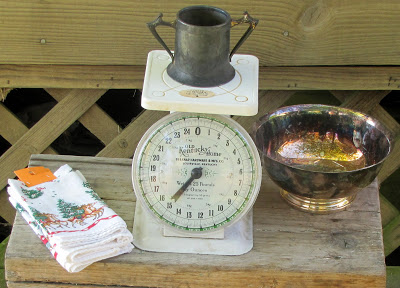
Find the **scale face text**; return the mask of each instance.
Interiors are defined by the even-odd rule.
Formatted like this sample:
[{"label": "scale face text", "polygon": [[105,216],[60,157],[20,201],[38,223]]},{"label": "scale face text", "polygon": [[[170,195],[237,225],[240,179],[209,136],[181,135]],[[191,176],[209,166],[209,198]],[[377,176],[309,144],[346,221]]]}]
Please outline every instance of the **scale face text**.
[{"label": "scale face text", "polygon": [[237,130],[228,123],[213,115],[181,113],[180,117],[175,117],[159,126],[149,134],[143,146],[137,166],[137,180],[143,203],[154,214],[166,224],[179,229],[191,232],[213,230],[224,227],[242,216],[252,205],[257,195],[256,185],[258,172],[253,149],[249,145],[248,140]]}]

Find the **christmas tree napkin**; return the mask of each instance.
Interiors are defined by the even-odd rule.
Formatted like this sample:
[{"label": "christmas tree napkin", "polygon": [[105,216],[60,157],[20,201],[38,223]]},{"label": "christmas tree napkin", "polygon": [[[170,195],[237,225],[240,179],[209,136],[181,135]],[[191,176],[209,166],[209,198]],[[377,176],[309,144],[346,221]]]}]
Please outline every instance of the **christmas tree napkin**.
[{"label": "christmas tree napkin", "polygon": [[79,171],[73,171],[69,165],[63,165],[54,174],[57,179],[30,187],[18,180],[8,179],[9,186],[7,190],[11,204],[17,209],[29,225],[51,252],[58,262],[69,272],[78,272],[97,261],[129,252],[133,249],[132,240],[132,235],[129,231],[123,219],[104,203]]}]

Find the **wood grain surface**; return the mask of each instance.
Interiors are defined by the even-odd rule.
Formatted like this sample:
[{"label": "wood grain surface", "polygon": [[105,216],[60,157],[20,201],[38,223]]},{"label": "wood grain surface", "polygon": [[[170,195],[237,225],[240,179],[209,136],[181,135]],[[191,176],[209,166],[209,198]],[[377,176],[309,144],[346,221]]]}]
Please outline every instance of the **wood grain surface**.
[{"label": "wood grain surface", "polygon": [[[195,0],[161,1],[88,0],[76,2],[67,0],[49,1],[34,0],[18,1],[1,0],[0,5],[0,52],[0,64],[68,64],[91,65],[145,65],[147,52],[161,47],[148,30],[145,23],[152,21],[162,12],[166,21],[171,21],[175,19],[177,11],[184,7],[197,4],[205,4],[219,7],[228,11],[233,19],[239,19],[245,10],[260,21],[255,31],[239,50],[239,53],[252,54],[260,58],[260,66],[344,65],[400,65],[400,56],[398,49],[400,42],[399,18],[400,4],[397,0],[355,0],[351,1],[341,0],[323,1],[319,0],[283,1],[278,0],[254,1],[225,0],[221,1],[209,0],[200,2]],[[170,47],[173,47],[174,29],[161,27],[160,33]],[[231,36],[231,48],[237,42],[247,27],[243,25],[232,29]]]},{"label": "wood grain surface", "polygon": [[[52,257],[45,247],[20,216],[17,216],[6,254],[6,275],[10,287],[68,287],[70,283],[78,287],[89,287],[93,285],[139,287],[328,287],[385,287],[385,270],[377,182],[373,183],[359,194],[353,205],[345,211],[328,215],[314,215],[298,211],[290,207],[281,199],[277,186],[264,174],[261,190],[254,208],[254,248],[249,253],[239,256],[192,255],[168,253],[152,253],[134,249],[132,253],[97,262],[79,273],[67,273]],[[132,226],[135,199],[130,179],[131,159],[118,159],[69,156],[33,155],[30,162],[31,166],[42,165],[55,169],[65,163],[82,172],[93,186],[96,192]]]},{"label": "wood grain surface", "polygon": [[[0,87],[17,88],[63,88],[118,89],[142,89],[145,70],[144,65],[70,65],[15,65],[1,64],[0,69]],[[259,89],[266,90],[380,90],[400,90],[400,67],[394,66],[332,66],[273,67],[259,66]],[[254,53],[252,50],[247,53]]]}]

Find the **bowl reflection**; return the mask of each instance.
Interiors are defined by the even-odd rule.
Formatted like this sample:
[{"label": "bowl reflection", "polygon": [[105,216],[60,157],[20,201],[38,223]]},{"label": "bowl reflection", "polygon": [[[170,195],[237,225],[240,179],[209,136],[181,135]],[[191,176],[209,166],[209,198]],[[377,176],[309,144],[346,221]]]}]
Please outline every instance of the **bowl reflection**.
[{"label": "bowl reflection", "polygon": [[388,132],[378,121],[365,114],[352,110],[334,106],[320,105],[296,105],[281,108],[264,116],[254,125],[253,136],[262,160],[263,166],[273,181],[282,189],[281,194],[286,201],[293,206],[302,210],[314,213],[325,213],[341,210],[348,206],[355,198],[358,191],[367,186],[375,179],[384,161],[391,151],[391,140]]}]

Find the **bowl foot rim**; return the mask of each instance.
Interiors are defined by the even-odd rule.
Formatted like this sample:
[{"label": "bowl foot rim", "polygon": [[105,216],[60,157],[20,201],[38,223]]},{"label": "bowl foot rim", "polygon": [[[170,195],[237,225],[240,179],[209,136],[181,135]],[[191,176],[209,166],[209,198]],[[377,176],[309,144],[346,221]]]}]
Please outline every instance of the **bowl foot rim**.
[{"label": "bowl foot rim", "polygon": [[292,207],[305,212],[316,214],[327,214],[336,212],[341,211],[347,208],[353,202],[356,197],[356,194],[348,196],[343,198],[329,199],[317,199],[299,196],[282,189],[281,189],[280,193],[283,199]]}]

